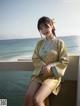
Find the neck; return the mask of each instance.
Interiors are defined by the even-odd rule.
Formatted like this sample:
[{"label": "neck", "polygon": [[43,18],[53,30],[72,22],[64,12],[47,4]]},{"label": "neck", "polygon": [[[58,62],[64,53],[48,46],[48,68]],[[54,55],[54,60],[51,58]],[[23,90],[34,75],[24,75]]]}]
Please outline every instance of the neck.
[{"label": "neck", "polygon": [[49,40],[56,38],[55,37],[55,35],[49,35],[51,36],[47,36],[46,39]]}]

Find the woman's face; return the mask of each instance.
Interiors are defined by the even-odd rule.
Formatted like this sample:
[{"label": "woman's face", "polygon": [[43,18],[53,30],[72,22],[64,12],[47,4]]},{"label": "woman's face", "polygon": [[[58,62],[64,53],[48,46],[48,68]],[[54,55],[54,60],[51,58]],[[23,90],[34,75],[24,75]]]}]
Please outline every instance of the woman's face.
[{"label": "woman's face", "polygon": [[52,36],[52,31],[53,27],[49,24],[41,24],[40,27],[40,31],[44,36],[48,37]]}]

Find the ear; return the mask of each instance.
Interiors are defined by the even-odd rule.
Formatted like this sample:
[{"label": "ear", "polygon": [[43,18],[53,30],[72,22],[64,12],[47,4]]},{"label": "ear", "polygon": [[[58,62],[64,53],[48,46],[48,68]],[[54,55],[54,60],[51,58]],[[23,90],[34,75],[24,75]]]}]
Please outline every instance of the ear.
[{"label": "ear", "polygon": [[53,25],[52,24],[52,29],[55,30],[55,26]]}]

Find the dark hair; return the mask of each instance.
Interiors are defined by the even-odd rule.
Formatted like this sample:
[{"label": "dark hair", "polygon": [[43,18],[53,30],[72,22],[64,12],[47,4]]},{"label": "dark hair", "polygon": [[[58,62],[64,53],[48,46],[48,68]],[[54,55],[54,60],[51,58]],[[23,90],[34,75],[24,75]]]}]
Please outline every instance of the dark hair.
[{"label": "dark hair", "polygon": [[[53,24],[53,20],[48,17],[44,16],[42,17],[38,20],[38,22],[37,27],[39,31],[41,28],[41,26],[39,25],[44,24],[46,27],[47,25],[48,24],[55,26]],[[55,31],[55,27],[53,27],[52,32],[56,37]]]}]

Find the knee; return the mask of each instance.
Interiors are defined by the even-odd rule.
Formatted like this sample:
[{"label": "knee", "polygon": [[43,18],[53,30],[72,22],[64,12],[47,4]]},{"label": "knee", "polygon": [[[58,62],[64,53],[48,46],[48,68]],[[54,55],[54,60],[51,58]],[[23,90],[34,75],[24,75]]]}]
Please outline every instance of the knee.
[{"label": "knee", "polygon": [[43,101],[39,98],[35,96],[33,102],[34,100],[34,105],[37,106],[41,106],[42,102]]}]

